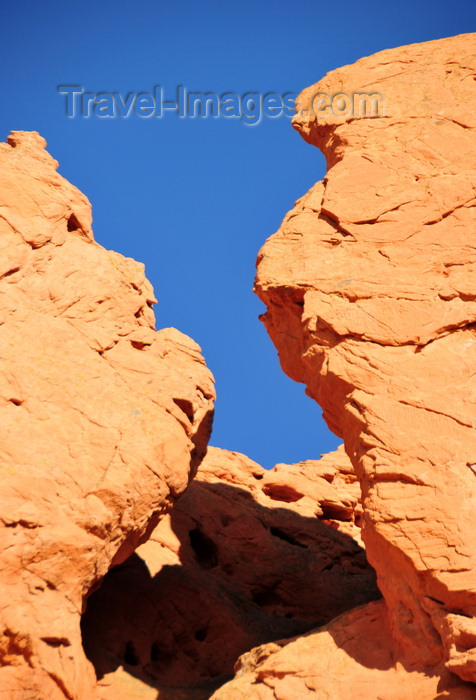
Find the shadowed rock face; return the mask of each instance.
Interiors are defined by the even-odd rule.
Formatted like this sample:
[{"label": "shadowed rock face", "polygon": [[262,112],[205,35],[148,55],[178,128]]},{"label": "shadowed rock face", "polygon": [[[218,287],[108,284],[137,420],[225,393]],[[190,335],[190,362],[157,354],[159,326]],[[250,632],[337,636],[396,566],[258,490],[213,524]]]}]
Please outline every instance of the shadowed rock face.
[{"label": "shadowed rock face", "polygon": [[245,700],[249,698],[262,700],[330,698],[338,700],[372,700],[380,698],[387,700],[475,700],[474,684],[463,682],[443,666],[417,669],[399,656],[390,631],[385,603],[379,600],[355,609],[339,617],[319,630],[290,639],[275,642],[257,647],[241,657],[235,667],[236,677],[212,695],[213,700]]},{"label": "shadowed rock face", "polygon": [[[384,51],[332,72],[300,95],[298,102],[304,112],[293,119],[296,130],[325,153],[329,167],[324,181],[313,185],[286,217],[279,231],[266,242],[259,255],[256,291],[268,308],[263,320],[279,352],[283,369],[296,380],[307,384],[307,392],[320,403],[329,426],[342,437],[363,489],[363,538],[386,602],[395,654],[412,668],[447,668],[464,680],[476,681],[476,551],[474,535],[476,492],[476,372],[476,239],[475,235],[476,177],[476,34]],[[313,116],[310,105],[317,92],[380,92],[385,101],[385,117],[373,119]],[[278,685],[278,659],[272,670],[263,671]],[[247,697],[268,697],[261,683]],[[378,684],[364,697],[374,697],[379,688]],[[262,680],[259,663],[253,680]],[[217,697],[238,697],[224,690]],[[428,698],[437,689],[428,685]],[[359,666],[352,669],[358,681]]]},{"label": "shadowed rock face", "polygon": [[[364,551],[357,542],[359,530],[353,513],[359,512],[360,491],[349,460],[342,449],[319,460],[295,465],[281,465],[268,472],[241,454],[210,448],[194,480],[169,515],[155,528],[148,542],[139,547],[135,555],[108,573],[100,589],[90,598],[82,624],[84,648],[97,669],[99,698],[106,700],[126,697],[133,687],[138,697],[168,697],[206,698],[232,674],[237,657],[257,644],[299,634],[326,622],[346,610],[380,596],[372,569],[367,563]],[[332,507],[334,521],[323,511]]]},{"label": "shadowed rock face", "polygon": [[89,700],[94,697],[96,678],[81,646],[80,619],[85,598],[112,565],[125,561],[187,486],[205,451],[210,430],[214,392],[212,378],[195,343],[174,329],[154,331],[154,294],[141,265],[95,244],[91,228],[91,208],[85,196],[55,172],[58,163],[44,150],[46,143],[37,133],[12,132],[7,144],[0,144],[0,341],[1,485],[0,532],[0,686],[2,698],[70,698]]}]

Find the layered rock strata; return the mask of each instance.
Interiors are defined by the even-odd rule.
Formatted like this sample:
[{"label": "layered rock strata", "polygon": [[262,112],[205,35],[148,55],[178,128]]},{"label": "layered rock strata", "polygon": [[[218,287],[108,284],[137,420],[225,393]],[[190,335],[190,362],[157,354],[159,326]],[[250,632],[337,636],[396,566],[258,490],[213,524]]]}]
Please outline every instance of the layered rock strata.
[{"label": "layered rock strata", "polygon": [[96,677],[83,651],[79,624],[87,597],[111,566],[128,558],[185,489],[205,451],[210,430],[214,395],[213,380],[195,343],[174,329],[154,330],[153,291],[141,265],[95,243],[91,228],[91,208],[88,199],[56,172],[57,162],[44,150],[46,143],[37,133],[13,132],[0,149],[0,440],[2,480],[0,518],[0,694],[5,700],[39,698],[89,700],[95,696]]},{"label": "layered rock strata", "polygon": [[[332,72],[300,95],[294,126],[308,142],[322,149],[329,166],[324,180],[312,186],[287,215],[279,231],[266,242],[259,255],[256,291],[268,308],[263,320],[278,350],[284,372],[307,385],[307,391],[323,408],[328,425],[343,439],[363,489],[363,538],[385,599],[391,640],[408,669],[447,669],[466,681],[476,681],[476,549],[474,533],[476,494],[476,287],[476,38],[474,34],[384,51]],[[311,104],[316,93],[381,93],[385,111],[376,118],[314,114]],[[249,697],[269,697],[258,683]]]}]

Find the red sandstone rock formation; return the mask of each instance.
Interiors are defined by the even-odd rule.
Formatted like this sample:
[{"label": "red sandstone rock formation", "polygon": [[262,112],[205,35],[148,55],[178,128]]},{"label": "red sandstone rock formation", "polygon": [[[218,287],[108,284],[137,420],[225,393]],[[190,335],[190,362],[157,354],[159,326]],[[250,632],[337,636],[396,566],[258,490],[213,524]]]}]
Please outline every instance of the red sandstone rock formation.
[{"label": "red sandstone rock formation", "polygon": [[82,623],[84,648],[95,666],[99,680],[98,697],[103,700],[133,697],[155,698],[158,689],[168,697],[208,698],[215,688],[229,679],[238,656],[258,644],[302,633],[355,606],[380,596],[363,550],[348,533],[358,536],[359,529],[354,522],[354,513],[359,511],[360,490],[348,458],[342,449],[325,456],[322,460],[278,467],[268,472],[242,455],[211,447],[191,485],[172,510],[157,526],[150,537],[127,562],[109,572],[99,590],[91,597]]},{"label": "red sandstone rock formation", "polygon": [[[215,694],[216,699],[261,698],[390,698],[476,698],[475,685],[460,681],[476,681],[476,547],[475,543],[476,465],[476,290],[476,194],[476,34],[385,51],[330,73],[321,82],[304,91],[298,101],[304,112],[293,123],[304,138],[324,151],[328,165],[326,177],[301,198],[259,254],[256,291],[268,307],[263,320],[279,352],[283,369],[296,380],[307,384],[307,392],[320,403],[329,426],[343,438],[363,491],[363,538],[385,600],[340,618],[323,630],[303,638],[257,649],[239,662],[237,679]],[[384,118],[314,117],[310,105],[315,93],[380,92],[385,100]]]},{"label": "red sandstone rock formation", "polygon": [[185,489],[205,451],[211,422],[213,382],[195,343],[174,329],[154,331],[153,292],[141,264],[104,249],[92,240],[90,203],[81,193],[55,172],[57,164],[45,150],[45,141],[35,133],[12,132],[7,144],[0,144],[0,258],[1,352],[0,369],[1,415],[0,602],[0,696],[5,700],[60,699],[91,700],[95,695],[96,676],[81,647],[80,620],[86,596],[112,565],[124,561],[148,536],[158,520]]},{"label": "red sandstone rock formation", "polygon": [[[213,694],[217,700],[294,700],[309,697],[349,700],[468,699],[476,697],[475,453],[476,267],[475,221],[476,35],[469,35],[383,52],[333,72],[300,96],[296,129],[327,155],[328,173],[298,203],[260,253],[256,289],[268,308],[264,320],[286,371],[320,403],[330,427],[343,438],[363,494],[343,453],[266,472],[243,456],[212,449],[195,480],[169,516],[157,523],[187,486],[207,447],[213,396],[212,379],[194,342],[172,329],[154,331],[153,294],[139,264],[103,249],[92,240],[90,203],[57,173],[39,135],[16,132],[0,148],[1,429],[2,439],[0,649],[0,695],[3,700],[207,698],[228,673],[235,656],[260,643],[237,661],[235,678]],[[314,116],[309,105],[316,92],[381,92],[386,116],[374,119]],[[370,562],[375,566],[385,599],[343,612],[376,596],[372,575],[358,546],[360,522]],[[87,597],[111,567],[102,588],[92,597],[82,625],[85,649],[95,663],[99,684],[83,651],[79,622]]]}]

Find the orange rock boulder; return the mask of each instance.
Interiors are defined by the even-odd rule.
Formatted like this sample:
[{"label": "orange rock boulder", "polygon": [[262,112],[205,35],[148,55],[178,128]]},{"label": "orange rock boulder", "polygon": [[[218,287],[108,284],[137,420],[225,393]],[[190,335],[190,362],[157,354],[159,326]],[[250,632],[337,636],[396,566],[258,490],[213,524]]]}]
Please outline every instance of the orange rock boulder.
[{"label": "orange rock boulder", "polygon": [[[476,122],[476,38],[472,34],[385,51],[334,71],[300,95],[294,125],[304,138],[324,151],[329,167],[325,179],[312,186],[285,219],[279,231],[266,242],[259,255],[256,291],[268,308],[263,320],[278,350],[284,371],[307,386],[307,392],[322,405],[328,425],[343,438],[361,484],[363,497],[363,538],[388,608],[390,634],[408,668],[446,668],[464,680],[476,682],[476,555],[475,532],[476,498]],[[319,93],[333,94],[380,93],[386,112],[375,118],[313,114],[313,96]]]},{"label": "orange rock boulder", "polygon": [[205,451],[212,417],[213,381],[196,344],[174,329],[154,331],[153,291],[140,264],[101,247],[93,240],[90,203],[80,192],[55,172],[57,164],[44,149],[46,143],[37,133],[12,132],[7,144],[0,144],[0,317],[1,504],[0,515],[0,695],[6,699],[38,698],[92,700],[96,678],[81,645],[80,620],[86,597],[113,564],[123,562],[148,535],[156,523],[185,489]]}]

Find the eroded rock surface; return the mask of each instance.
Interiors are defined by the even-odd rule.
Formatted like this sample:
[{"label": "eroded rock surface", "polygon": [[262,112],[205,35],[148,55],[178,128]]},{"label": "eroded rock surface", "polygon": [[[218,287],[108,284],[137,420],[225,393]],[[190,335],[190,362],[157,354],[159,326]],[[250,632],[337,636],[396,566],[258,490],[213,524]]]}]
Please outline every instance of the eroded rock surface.
[{"label": "eroded rock surface", "polygon": [[320,629],[310,633],[260,646],[243,655],[237,664],[235,679],[221,688],[212,696],[214,700],[297,700],[319,698],[338,700],[408,700],[475,700],[474,684],[463,682],[442,665],[430,669],[416,668],[407,660],[401,657],[390,630],[387,607],[379,601],[352,610]]},{"label": "eroded rock surface", "polygon": [[100,589],[90,598],[83,622],[83,640],[88,657],[93,660],[99,678],[98,695],[101,700],[115,700],[128,697],[159,698],[206,698],[231,675],[238,656],[258,644],[302,633],[357,605],[380,597],[372,570],[358,541],[360,529],[355,525],[355,513],[359,513],[360,489],[348,457],[342,449],[325,456],[322,460],[277,467],[269,472],[242,455],[210,447],[195,479],[173,509],[156,527],[148,541],[128,560],[108,573]]},{"label": "eroded rock surface", "polygon": [[[329,426],[343,439],[363,489],[363,538],[388,607],[391,635],[408,670],[446,668],[464,680],[476,682],[476,547],[474,533],[476,494],[476,228],[476,35],[472,34],[385,51],[332,72],[300,95],[299,105],[304,111],[293,122],[304,138],[324,151],[329,168],[324,181],[313,185],[286,217],[280,230],[267,241],[259,255],[256,291],[268,307],[263,320],[279,352],[283,368],[295,380],[306,383],[308,393],[320,403]],[[379,92],[384,98],[385,116],[377,118],[314,117],[311,108],[312,97],[317,93]],[[249,697],[269,697],[260,684]],[[288,692],[275,697],[294,697]]]},{"label": "eroded rock surface", "polygon": [[0,355],[0,443],[2,476],[0,519],[0,694],[3,699],[71,698],[89,700],[94,697],[95,674],[81,647],[80,620],[85,598],[112,565],[125,561],[184,490],[205,451],[210,429],[214,393],[212,377],[195,343],[174,329],[154,331],[153,294],[142,265],[95,244],[91,228],[91,208],[85,196],[55,172],[58,163],[44,150],[46,143],[37,133],[13,132],[0,149]]}]

